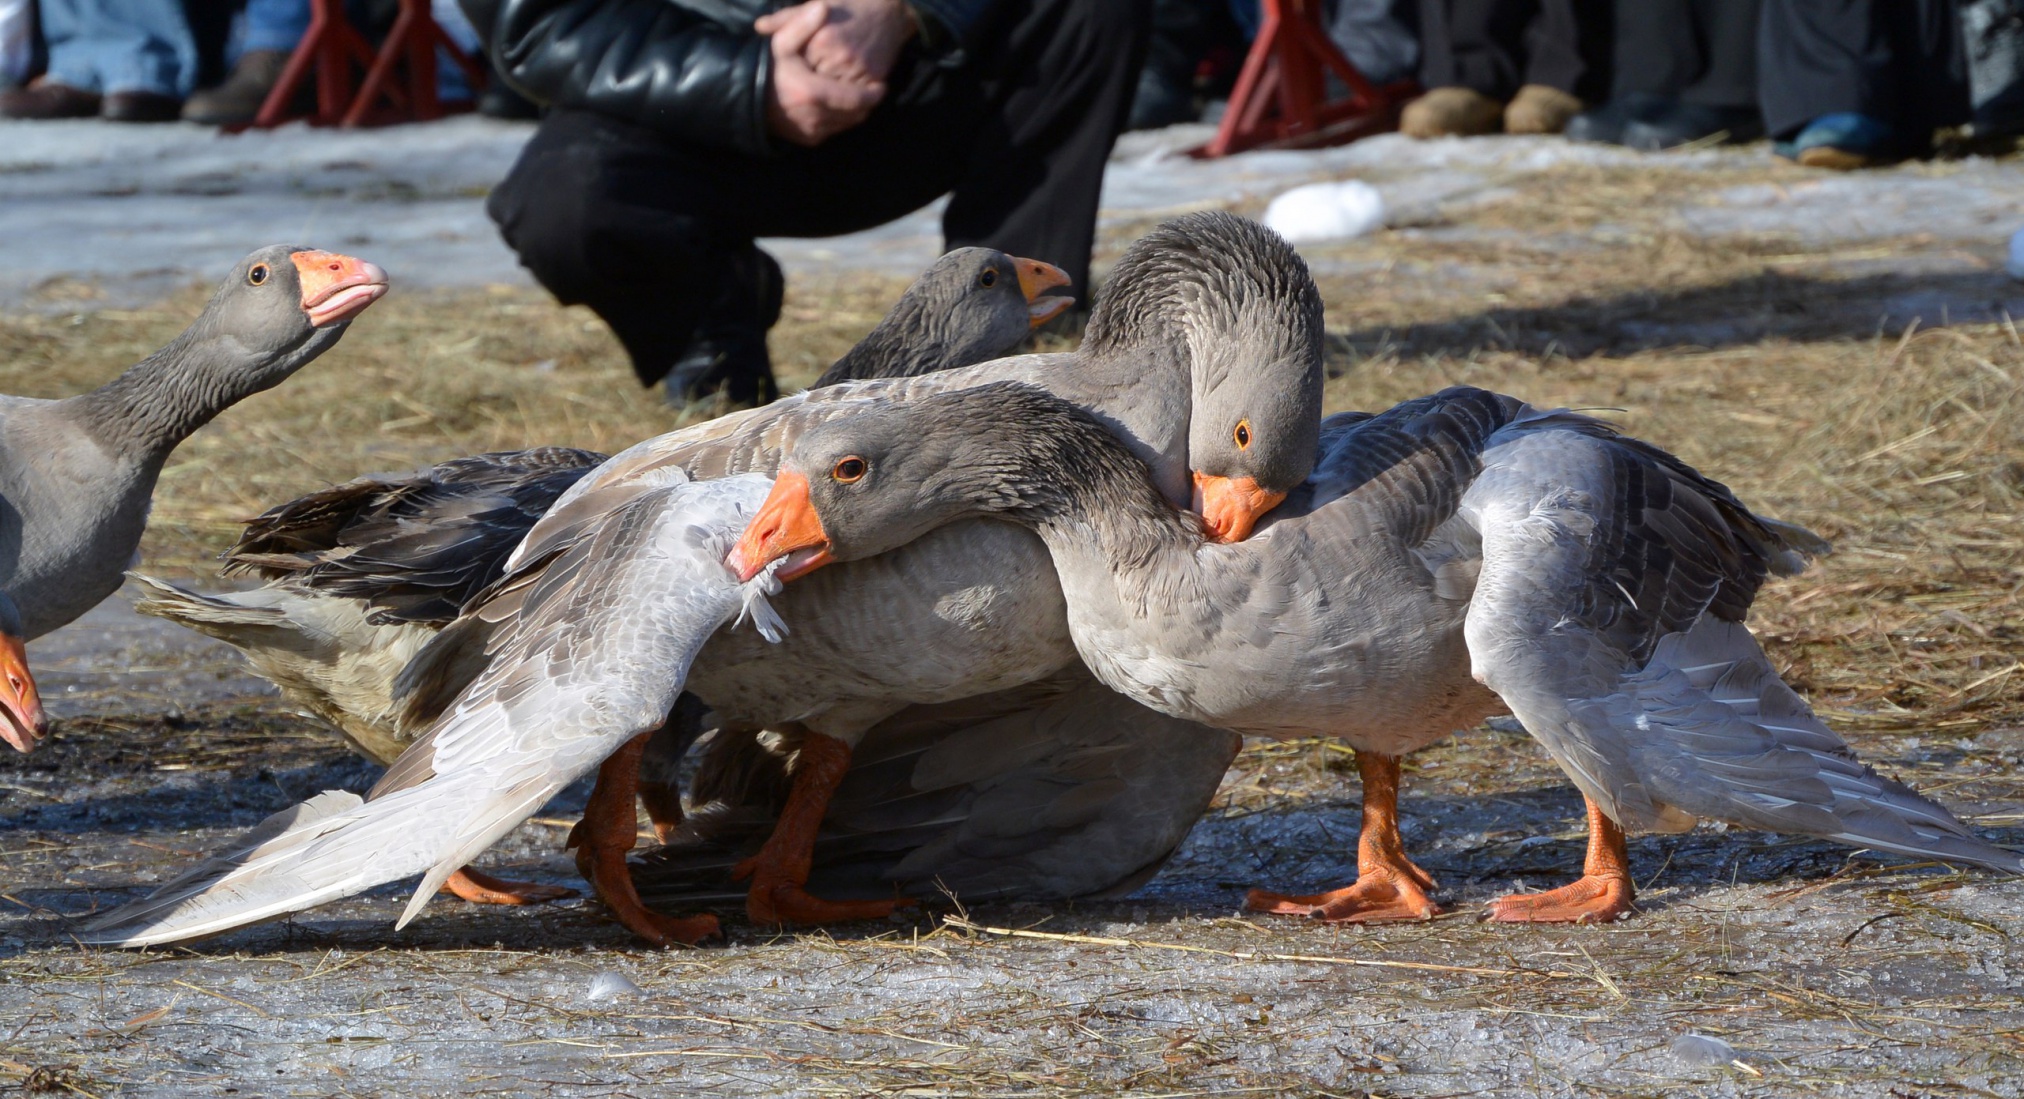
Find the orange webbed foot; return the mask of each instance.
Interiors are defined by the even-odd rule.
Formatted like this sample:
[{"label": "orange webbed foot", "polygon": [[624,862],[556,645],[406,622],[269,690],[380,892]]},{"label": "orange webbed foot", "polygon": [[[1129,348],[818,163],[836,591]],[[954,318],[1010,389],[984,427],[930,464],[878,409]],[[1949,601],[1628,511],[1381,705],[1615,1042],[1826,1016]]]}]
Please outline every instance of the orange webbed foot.
[{"label": "orange webbed foot", "polygon": [[811,925],[883,918],[897,909],[918,904],[916,900],[904,897],[878,900],[832,901],[813,896],[790,874],[770,864],[763,853],[738,863],[732,871],[733,880],[751,879],[746,905],[748,918],[760,925]]},{"label": "orange webbed foot", "polygon": [[578,842],[573,832],[571,843],[576,847],[579,870],[615,919],[629,930],[657,946],[677,944],[693,946],[706,939],[721,936],[721,929],[717,917],[708,913],[685,917],[671,917],[649,910],[638,897],[625,856],[626,848]]},{"label": "orange webbed foot", "polygon": [[578,896],[578,890],[566,887],[501,879],[466,866],[445,880],[442,889],[470,903],[521,906],[540,904]]},{"label": "orange webbed foot", "polygon": [[1439,912],[1439,906],[1427,895],[1433,881],[1422,872],[1412,875],[1380,871],[1363,874],[1355,884],[1345,888],[1314,895],[1288,895],[1254,888],[1246,896],[1246,908],[1273,914],[1304,916],[1325,922],[1348,923],[1430,919]]},{"label": "orange webbed foot", "polygon": [[1563,887],[1539,893],[1509,895],[1491,902],[1484,918],[1493,922],[1526,923],[1603,923],[1625,917],[1632,912],[1634,891],[1628,875],[1599,875],[1589,874]]}]

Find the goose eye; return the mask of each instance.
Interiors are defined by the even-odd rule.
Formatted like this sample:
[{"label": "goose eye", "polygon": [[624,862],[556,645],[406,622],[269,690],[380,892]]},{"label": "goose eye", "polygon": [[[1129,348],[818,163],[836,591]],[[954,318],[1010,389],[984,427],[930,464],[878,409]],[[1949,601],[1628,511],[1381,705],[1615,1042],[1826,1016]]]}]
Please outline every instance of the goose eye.
[{"label": "goose eye", "polygon": [[831,474],[833,480],[845,484],[855,483],[864,477],[868,469],[866,462],[858,456],[850,456],[841,459],[834,465]]},{"label": "goose eye", "polygon": [[981,273],[979,281],[982,287],[988,289],[994,287],[998,279],[998,274],[995,268],[987,268]]},{"label": "goose eye", "polygon": [[249,271],[247,277],[249,284],[256,286],[264,284],[269,278],[270,270],[267,264],[256,264]]},{"label": "goose eye", "polygon": [[1248,420],[1241,420],[1234,429],[1233,437],[1235,444],[1239,450],[1246,450],[1252,442],[1252,435]]}]

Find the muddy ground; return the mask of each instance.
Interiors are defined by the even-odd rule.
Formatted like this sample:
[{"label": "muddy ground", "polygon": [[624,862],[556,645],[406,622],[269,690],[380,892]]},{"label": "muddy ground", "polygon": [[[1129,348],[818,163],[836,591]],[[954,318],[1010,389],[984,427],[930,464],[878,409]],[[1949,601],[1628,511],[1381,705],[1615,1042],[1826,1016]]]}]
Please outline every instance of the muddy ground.
[{"label": "muddy ground", "polygon": [[[118,600],[32,647],[57,733],[35,756],[0,756],[0,1089],[97,1096],[792,1095],[2024,1095],[2024,882],[1871,858],[1823,843],[1715,830],[1634,840],[1640,912],[1608,928],[1494,928],[1473,918],[1486,899],[1566,881],[1581,865],[1580,800],[1523,734],[1486,725],[1410,760],[1402,813],[1415,857],[1443,883],[1449,914],[1425,924],[1343,929],[1240,913],[1242,888],[1340,885],[1352,864],[1359,795],[1347,754],[1332,744],[1251,745],[1209,815],[1159,877],[1120,903],[976,907],[967,921],[1026,937],[948,927],[946,906],[880,923],[782,936],[725,911],[728,943],[699,950],[645,951],[583,900],[530,910],[485,909],[439,898],[404,932],[390,929],[406,895],[396,886],[191,950],[102,953],[68,939],[69,919],[123,901],[263,815],[327,787],[364,788],[373,772],[245,672],[229,651],[135,616]],[[1870,760],[1947,802],[1996,840],[2024,845],[2024,743],[2017,666],[2024,468],[2017,467],[2024,291],[2000,270],[2024,182],[2014,156],[1827,177],[1772,164],[1763,148],[1644,159],[1535,141],[1412,144],[1388,137],[1333,154],[1324,166],[1373,180],[1395,203],[1389,230],[1356,243],[1310,250],[1331,310],[1331,406],[1368,407],[1458,379],[1494,384],[1542,401],[1616,405],[1633,429],[1682,451],[1772,510],[1836,537],[1843,551],[1812,574],[1767,588],[1756,619],[1775,661]],[[236,517],[334,478],[529,441],[617,446],[665,424],[595,324],[532,293],[504,288],[457,297],[396,294],[314,370],[193,438],[163,478],[149,565],[203,583]],[[176,329],[196,297],[134,313],[98,309],[89,295],[1,317],[0,381],[10,393],[87,385]],[[876,317],[866,292],[796,282],[774,354],[805,380]],[[583,792],[575,790],[480,861],[516,875],[574,884],[560,841]],[[1255,212],[1269,186],[1187,188],[1107,216],[1103,257],[1164,209],[1220,203]],[[81,268],[36,292],[84,286]]]}]

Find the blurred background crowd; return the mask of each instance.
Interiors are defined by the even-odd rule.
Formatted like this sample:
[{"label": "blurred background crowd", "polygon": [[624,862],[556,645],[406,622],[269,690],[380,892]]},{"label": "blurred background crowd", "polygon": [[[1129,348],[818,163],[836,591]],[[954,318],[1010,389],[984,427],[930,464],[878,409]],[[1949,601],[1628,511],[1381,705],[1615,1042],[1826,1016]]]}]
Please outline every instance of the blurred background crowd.
[{"label": "blurred background crowd", "polygon": [[[2024,0],[1328,0],[1329,32],[1348,58],[1376,83],[1415,82],[1423,92],[1399,118],[1399,129],[1414,137],[1565,133],[1570,138],[1654,150],[1692,144],[1772,138],[1777,153],[1811,166],[1848,169],[1927,154],[1938,133],[1965,127],[1973,136],[2012,136],[2024,126]],[[18,118],[96,117],[133,122],[176,120],[231,126],[251,120],[309,25],[311,0],[0,0],[0,115]],[[1128,127],[1142,129],[1214,118],[1260,23],[1260,0],[1152,0],[1150,40]],[[444,66],[442,95],[504,117],[532,117],[537,108],[501,84],[474,94],[454,66]],[[348,0],[352,18],[371,37],[393,22],[395,0]],[[434,14],[455,39],[475,47],[478,38],[451,0],[437,0]]]}]

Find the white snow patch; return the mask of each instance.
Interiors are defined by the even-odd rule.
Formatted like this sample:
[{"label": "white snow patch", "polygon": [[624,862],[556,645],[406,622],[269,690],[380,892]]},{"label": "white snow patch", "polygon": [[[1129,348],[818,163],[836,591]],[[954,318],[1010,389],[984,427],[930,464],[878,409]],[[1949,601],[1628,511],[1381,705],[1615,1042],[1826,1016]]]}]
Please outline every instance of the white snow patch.
[{"label": "white snow patch", "polygon": [[1268,205],[1263,216],[1263,223],[1294,244],[1346,239],[1361,236],[1382,225],[1385,217],[1385,203],[1377,189],[1361,180],[1306,184],[1281,194]]}]

